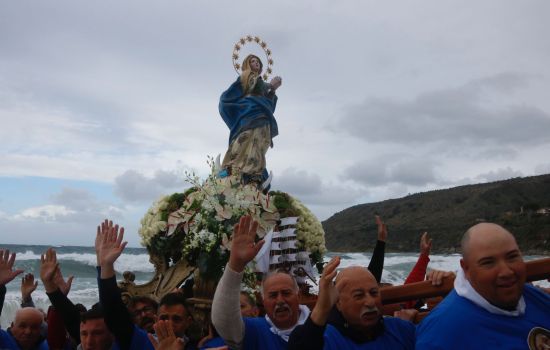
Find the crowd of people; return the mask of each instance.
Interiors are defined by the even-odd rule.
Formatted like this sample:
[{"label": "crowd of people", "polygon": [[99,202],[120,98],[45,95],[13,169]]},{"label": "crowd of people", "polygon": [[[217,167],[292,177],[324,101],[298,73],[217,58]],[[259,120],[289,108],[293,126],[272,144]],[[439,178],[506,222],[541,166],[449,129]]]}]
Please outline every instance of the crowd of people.
[{"label": "crowd of people", "polygon": [[[526,266],[513,235],[498,224],[482,223],[471,227],[462,238],[462,257],[452,292],[418,324],[412,322],[425,301],[411,301],[398,306],[394,316],[386,316],[388,306],[382,306],[381,281],[387,229],[378,216],[378,240],[368,267],[354,266],[338,269],[341,259],[336,256],[326,265],[320,278],[318,299],[311,310],[299,302],[299,287],[295,279],[285,272],[275,271],[264,276],[260,287],[263,317],[253,295],[240,290],[245,266],[252,261],[262,246],[264,241],[256,241],[257,223],[245,215],[234,228],[230,257],[212,301],[211,323],[208,334],[200,340],[189,337],[188,331],[194,320],[183,293],[177,290],[162,297],[159,301],[145,296],[134,297],[126,306],[117,285],[114,263],[125,249],[124,229],[107,220],[98,227],[95,241],[99,301],[89,308],[73,303],[69,297],[73,277],[64,278],[55,250],[50,247],[40,258],[40,279],[52,306],[45,313],[33,306],[32,293],[39,284],[32,274],[23,275],[21,283],[22,304],[8,330],[0,329],[0,349],[81,349],[85,350],[134,349],[176,350],[193,349],[415,349],[550,349],[550,294],[526,283]],[[440,285],[444,279],[455,277],[453,272],[431,271],[426,275],[432,241],[424,233],[421,238],[419,259],[404,283],[418,282],[427,278],[435,285]],[[3,304],[7,285],[25,271],[15,269],[16,254],[0,249],[0,300]]]}]

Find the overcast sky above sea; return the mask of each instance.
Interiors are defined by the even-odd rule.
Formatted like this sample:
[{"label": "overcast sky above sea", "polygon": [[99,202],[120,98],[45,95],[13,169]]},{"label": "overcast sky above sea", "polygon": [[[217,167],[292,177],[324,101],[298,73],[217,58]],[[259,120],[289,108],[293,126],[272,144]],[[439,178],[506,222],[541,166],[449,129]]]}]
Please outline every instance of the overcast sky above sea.
[{"label": "overcast sky above sea", "polygon": [[209,170],[205,159],[226,152],[229,132],[218,114],[218,96],[237,78],[230,59],[234,43],[245,34],[259,35],[273,51],[275,73],[283,77],[276,114],[280,133],[267,155],[268,168],[274,172],[273,188],[287,191],[304,202],[322,220],[352,205],[398,197],[421,191],[550,172],[550,39],[550,1],[520,1],[502,0],[470,2],[441,0],[411,1],[136,1],[1,1],[0,9],[0,243],[92,245],[97,223],[106,216],[126,226],[129,243],[137,247],[139,220],[155,198],[187,188],[183,173],[189,169],[205,177]]}]

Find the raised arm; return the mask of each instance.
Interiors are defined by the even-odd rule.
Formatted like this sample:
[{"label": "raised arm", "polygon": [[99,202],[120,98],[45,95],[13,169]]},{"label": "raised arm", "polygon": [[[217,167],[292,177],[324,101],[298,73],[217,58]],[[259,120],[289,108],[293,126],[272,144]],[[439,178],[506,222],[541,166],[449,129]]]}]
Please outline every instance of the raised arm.
[{"label": "raised arm", "polygon": [[385,246],[388,234],[386,225],[377,214],[375,218],[377,226],[377,241],[371,259],[368,266],[368,270],[373,274],[377,282],[380,283],[382,275],[384,263],[385,250]]},{"label": "raised arm", "polygon": [[124,228],[117,225],[113,225],[112,221],[105,220],[97,229],[96,244],[96,250],[97,260],[101,269],[99,283],[99,297],[105,314],[104,319],[107,326],[114,335],[122,349],[126,349],[130,347],[134,331],[134,326],[131,315],[122,300],[121,293],[116,282],[116,276],[114,266],[115,261],[120,257],[127,243],[123,242],[124,234]]},{"label": "raised arm", "polygon": [[9,250],[0,250],[0,316],[4,304],[4,300],[6,292],[6,285],[10,282],[17,276],[24,271],[19,269],[15,270],[14,271],[13,266],[15,262],[16,254],[14,253],[10,254]]},{"label": "raised arm", "polygon": [[21,284],[21,308],[28,307],[35,307],[35,305],[32,298],[32,294],[36,289],[38,285],[38,281],[35,281],[34,275],[32,273],[28,273],[22,277]]},{"label": "raised arm", "polygon": [[80,344],[80,333],[79,329],[80,319],[80,313],[78,309],[69,299],[68,294],[71,288],[73,276],[69,277],[66,281],[63,277],[57,258],[55,249],[49,248],[45,253],[41,255],[40,276],[48,297],[55,309],[55,313],[61,317],[69,335]]},{"label": "raised arm", "polygon": [[255,242],[255,238],[258,225],[250,216],[243,216],[234,228],[232,239],[230,257],[224,273],[217,286],[212,305],[212,322],[220,335],[229,346],[239,348],[245,335],[244,323],[240,313],[240,285],[242,280],[245,267],[249,262],[253,260],[264,243],[264,241]]},{"label": "raised arm", "polygon": [[330,313],[337,299],[338,293],[334,284],[334,279],[337,273],[337,268],[340,263],[340,257],[337,256],[332,258],[330,262],[325,267],[319,281],[319,293],[317,301],[314,308],[305,324],[297,327],[292,333],[289,339],[289,350],[311,350],[322,349],[324,346],[324,333]]},{"label": "raised arm", "polygon": [[415,265],[409,274],[407,278],[404,283],[405,284],[423,281],[426,274],[427,267],[430,260],[429,256],[431,249],[432,243],[432,239],[429,237],[427,232],[424,232],[421,237],[420,244],[420,254],[418,259]]}]

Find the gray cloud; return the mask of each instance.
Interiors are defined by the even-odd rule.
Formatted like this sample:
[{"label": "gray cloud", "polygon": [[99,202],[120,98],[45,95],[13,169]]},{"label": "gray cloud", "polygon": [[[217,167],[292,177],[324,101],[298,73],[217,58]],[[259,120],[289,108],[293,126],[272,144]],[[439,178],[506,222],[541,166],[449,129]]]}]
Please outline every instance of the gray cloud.
[{"label": "gray cloud", "polygon": [[522,105],[505,105],[492,103],[488,97],[491,94],[504,94],[504,98],[526,84],[526,78],[514,73],[504,73],[499,75],[472,81],[457,88],[436,90],[421,94],[411,101],[371,98],[359,105],[350,107],[335,129],[340,129],[356,137],[372,142],[385,142],[401,144],[409,144],[444,143],[445,148],[458,148],[464,145],[478,146],[495,145],[529,145],[550,142],[550,114],[534,106]]},{"label": "gray cloud", "polygon": [[153,177],[148,177],[134,170],[128,170],[115,178],[114,189],[115,194],[124,200],[130,202],[149,202],[157,198],[161,195],[170,193],[176,191],[182,191],[189,186],[182,177],[174,172],[159,170],[155,173]]},{"label": "gray cloud", "polygon": [[535,166],[535,174],[539,175],[544,174],[549,174],[550,172],[550,163],[543,163]]},{"label": "gray cloud", "polygon": [[399,184],[413,186],[423,186],[438,183],[435,169],[437,164],[432,160],[412,156],[398,155],[394,155],[386,157],[381,157],[356,163],[344,170],[344,176],[364,185],[369,186],[381,186],[393,184]]},{"label": "gray cloud", "polygon": [[61,205],[69,209],[76,211],[80,211],[97,210],[99,206],[96,198],[88,191],[83,189],[73,188],[64,188],[61,192],[56,194],[52,196],[52,201],[54,204]]},{"label": "gray cloud", "polygon": [[351,186],[347,186],[344,184],[335,184],[327,182],[323,182],[321,177],[317,174],[310,173],[304,170],[300,170],[292,168],[286,168],[280,175],[276,175],[272,183],[272,188],[286,192],[308,205],[327,206],[339,206],[343,204],[351,205],[360,197],[367,193],[364,189]]},{"label": "gray cloud", "polygon": [[503,180],[518,177],[524,176],[521,171],[515,170],[510,167],[500,168],[496,170],[485,173],[480,174],[474,178],[475,180],[483,182],[489,182]]}]

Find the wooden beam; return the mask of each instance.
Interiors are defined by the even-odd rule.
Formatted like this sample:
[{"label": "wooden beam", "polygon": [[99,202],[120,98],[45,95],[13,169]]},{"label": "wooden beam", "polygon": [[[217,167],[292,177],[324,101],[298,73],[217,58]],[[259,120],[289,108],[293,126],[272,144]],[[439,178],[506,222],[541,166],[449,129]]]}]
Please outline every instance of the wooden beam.
[{"label": "wooden beam", "polygon": [[[380,289],[383,304],[399,303],[404,301],[420,299],[440,296],[444,296],[450,292],[453,288],[454,281],[454,277],[450,278],[444,278],[442,286],[433,286],[430,281],[425,281],[398,286],[384,287]],[[527,274],[527,281],[536,281],[550,278],[550,258],[545,258],[526,262]]]}]

